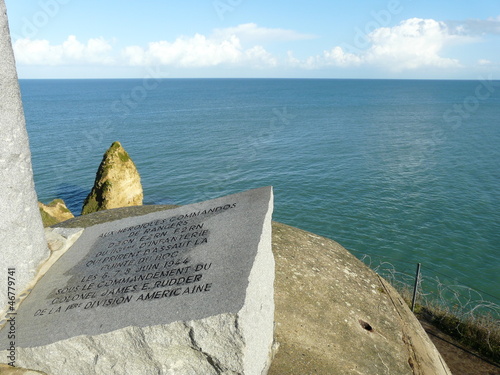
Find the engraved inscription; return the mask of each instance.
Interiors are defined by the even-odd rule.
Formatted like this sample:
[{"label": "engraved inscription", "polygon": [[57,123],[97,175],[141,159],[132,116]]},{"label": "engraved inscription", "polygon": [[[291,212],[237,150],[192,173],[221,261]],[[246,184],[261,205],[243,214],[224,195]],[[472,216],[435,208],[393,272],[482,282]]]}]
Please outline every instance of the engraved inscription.
[{"label": "engraved inscription", "polygon": [[[33,316],[59,314],[75,309],[82,311],[117,306],[134,302],[141,303],[158,299],[173,298],[210,292],[215,287],[208,276],[213,270],[213,263],[204,261],[198,250],[202,250],[204,245],[210,242],[210,229],[205,221],[207,217],[236,207],[236,202],[209,209],[152,221],[100,234],[85,257],[65,274],[70,277],[66,285],[56,288],[49,293],[45,306],[38,306]],[[192,256],[196,248],[198,256]]]}]

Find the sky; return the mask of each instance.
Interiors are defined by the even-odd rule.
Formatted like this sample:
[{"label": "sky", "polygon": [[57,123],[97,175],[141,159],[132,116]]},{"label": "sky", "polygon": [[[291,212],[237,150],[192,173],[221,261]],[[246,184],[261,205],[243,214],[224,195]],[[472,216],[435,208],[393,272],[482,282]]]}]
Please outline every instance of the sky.
[{"label": "sky", "polygon": [[500,0],[314,0],[310,1],[216,0],[149,0],[140,2],[128,0],[5,0],[19,78],[144,78],[150,76],[166,78],[359,78],[402,79],[500,79]]}]

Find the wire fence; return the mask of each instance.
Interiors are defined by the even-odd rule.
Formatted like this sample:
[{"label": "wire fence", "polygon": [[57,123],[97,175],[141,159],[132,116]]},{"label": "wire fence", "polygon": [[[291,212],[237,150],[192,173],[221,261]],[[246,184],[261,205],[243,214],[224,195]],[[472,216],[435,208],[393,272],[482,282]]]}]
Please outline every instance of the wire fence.
[{"label": "wire fence", "polygon": [[353,251],[368,266],[392,284],[409,304],[411,308],[418,307],[415,311],[427,321],[431,321],[444,332],[451,335],[462,344],[478,353],[492,362],[500,365],[500,298],[490,293],[454,282],[454,278],[428,266],[403,261],[393,260],[389,261],[384,258]]},{"label": "wire fence", "polygon": [[486,316],[500,324],[500,298],[490,293],[453,282],[454,278],[430,267],[426,263],[422,265],[421,272],[416,276],[417,264],[408,262],[394,260],[388,261],[382,257],[365,254],[353,250],[353,253],[357,253],[359,259],[372,269],[391,283],[407,300],[410,300],[415,292],[417,305],[436,307],[450,311],[459,319],[475,319]]}]

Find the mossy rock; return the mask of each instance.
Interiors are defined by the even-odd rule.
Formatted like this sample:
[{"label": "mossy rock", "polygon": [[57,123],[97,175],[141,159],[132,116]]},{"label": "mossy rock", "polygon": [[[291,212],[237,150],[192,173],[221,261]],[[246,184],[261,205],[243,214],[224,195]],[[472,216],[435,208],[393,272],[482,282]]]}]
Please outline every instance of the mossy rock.
[{"label": "mossy rock", "polygon": [[142,205],[143,195],[142,186],[140,182],[140,176],[135,165],[129,155],[118,141],[115,141],[105,153],[97,171],[93,188],[85,200],[80,214],[84,215],[103,210],[122,207]]},{"label": "mossy rock", "polygon": [[40,213],[42,220],[43,226],[46,227],[52,226],[56,224],[70,219],[74,217],[70,210],[66,207],[65,202],[61,199],[55,199],[46,205],[40,202],[38,204]]},{"label": "mossy rock", "polygon": [[81,214],[82,215],[91,214],[89,213],[97,212],[99,209],[99,204],[95,195],[89,195],[85,200],[83,206]]},{"label": "mossy rock", "polygon": [[44,227],[49,227],[54,225],[60,222],[54,217],[50,215],[45,211],[41,208],[39,208],[40,214],[42,218],[42,222]]}]

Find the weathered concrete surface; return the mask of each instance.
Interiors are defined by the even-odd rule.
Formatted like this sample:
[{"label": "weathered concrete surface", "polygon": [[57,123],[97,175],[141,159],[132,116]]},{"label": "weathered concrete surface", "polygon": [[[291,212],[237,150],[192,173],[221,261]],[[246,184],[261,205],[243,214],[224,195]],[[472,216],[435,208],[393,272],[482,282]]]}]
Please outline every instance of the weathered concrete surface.
[{"label": "weathered concrete surface", "polygon": [[10,39],[5,5],[4,0],[0,0],[0,158],[0,276],[0,313],[6,309],[7,297],[7,268],[15,268],[16,295],[23,291],[26,286],[34,276],[38,267],[50,254],[46,244],[42,223],[37,205],[37,198],[34,186],[30,151],[14,58]]},{"label": "weathered concrete surface", "polygon": [[134,163],[128,154],[119,142],[114,142],[106,152],[96,174],[96,178],[92,189],[85,201],[82,208],[82,215],[103,210],[121,207],[142,205],[143,199],[143,190],[140,180],[140,176]]},{"label": "weathered concrete surface", "polygon": [[[275,301],[276,339],[280,346],[269,371],[269,375],[340,374],[367,374],[450,375],[449,370],[417,320],[394,289],[336,242],[295,228],[274,222],[272,240],[276,264]],[[59,225],[66,227],[83,227],[104,221],[108,215],[115,219],[121,216],[137,215],[158,210],[162,206],[144,206],[111,210],[73,219]]]},{"label": "weathered concrete surface", "polygon": [[273,250],[276,261],[275,297],[276,307],[276,337],[280,347],[268,375],[321,374],[408,374],[445,375],[450,373],[446,365],[415,317],[400,296],[392,287],[336,242],[286,225],[273,223]]},{"label": "weathered concrete surface", "polygon": [[42,218],[43,226],[46,227],[52,226],[56,224],[70,219],[75,217],[67,207],[62,199],[56,199],[52,201],[47,205],[46,205],[38,201],[38,205],[40,212]]}]

